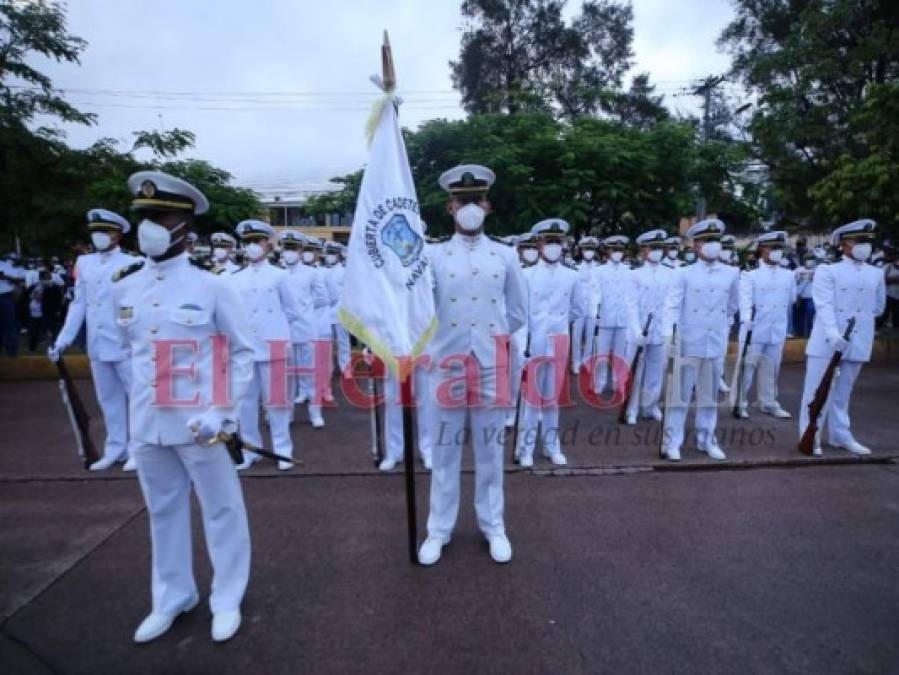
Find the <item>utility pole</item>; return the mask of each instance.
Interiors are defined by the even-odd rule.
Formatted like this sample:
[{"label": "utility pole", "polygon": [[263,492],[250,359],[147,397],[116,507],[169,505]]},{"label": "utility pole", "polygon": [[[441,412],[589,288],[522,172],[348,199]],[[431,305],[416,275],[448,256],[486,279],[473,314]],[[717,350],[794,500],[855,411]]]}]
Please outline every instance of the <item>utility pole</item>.
[{"label": "utility pole", "polygon": [[[711,117],[711,104],[713,90],[727,79],[723,76],[709,76],[695,87],[692,94],[703,97],[703,112],[701,136],[702,143],[705,144],[710,138],[713,127]],[[706,215],[706,202],[705,195],[700,193],[696,209],[698,219],[703,219]]]}]

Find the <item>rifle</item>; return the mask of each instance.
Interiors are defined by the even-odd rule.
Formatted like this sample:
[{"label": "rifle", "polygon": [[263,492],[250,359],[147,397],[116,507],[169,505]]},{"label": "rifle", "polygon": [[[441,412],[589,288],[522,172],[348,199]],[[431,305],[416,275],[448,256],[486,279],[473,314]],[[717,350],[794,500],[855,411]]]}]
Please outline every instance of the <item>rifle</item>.
[{"label": "rifle", "polygon": [[[752,328],[747,330],[737,369],[737,376],[735,386],[734,404],[732,410],[732,417],[740,419],[740,409],[742,401],[742,389],[745,376],[745,365],[749,347],[752,339]],[[752,305],[750,320],[754,322],[756,314],[756,306]]]},{"label": "rifle", "polygon": [[367,362],[369,358],[375,358],[367,347],[365,350],[365,362],[368,369],[367,374],[369,382],[368,391],[371,402],[369,413],[371,443],[370,452],[375,468],[379,467],[384,458],[384,445],[382,436],[380,433],[381,425],[380,408],[377,401],[380,396],[378,388],[377,380],[374,376],[374,364]]},{"label": "rifle", "polygon": [[666,365],[667,376],[665,380],[665,404],[662,409],[662,416],[659,443],[659,456],[663,459],[667,459],[664,452],[665,426],[668,410],[670,403],[670,390],[673,382],[676,376],[677,342],[676,338],[677,332],[677,324],[674,324],[672,329],[671,354]]},{"label": "rifle", "polygon": [[[834,376],[842,358],[843,352],[835,351],[825,371],[812,399],[808,405],[809,413],[809,422],[799,442],[798,447],[799,452],[806,455],[812,455],[818,430],[818,419],[827,401]],[[843,336],[844,340],[849,341],[857,319],[853,316],[849,320]]]},{"label": "rifle", "polygon": [[524,355],[524,361],[520,378],[520,385],[516,403],[516,410],[513,431],[512,458],[513,463],[518,463],[519,459],[517,448],[519,421],[520,422],[522,396],[527,384],[527,372],[530,344],[530,330],[528,329],[527,333],[525,350]]},{"label": "rifle", "polygon": [[220,442],[224,444],[228,453],[235,465],[241,465],[244,461],[243,450],[251,451],[269,459],[291,463],[297,465],[303,465],[303,460],[288,457],[257,447],[245,442],[238,433],[229,433],[220,431],[206,444],[210,446]]},{"label": "rifle", "polygon": [[99,460],[100,456],[90,437],[89,431],[90,419],[82,400],[75,386],[62,356],[55,362],[59,373],[59,388],[75,437],[79,456],[83,458],[84,468],[88,469],[90,465]]},{"label": "rifle", "polygon": [[[625,389],[625,396],[620,409],[618,419],[618,423],[625,424],[627,417],[627,411],[634,388],[634,384],[636,377],[639,360],[644,349],[643,344],[637,347],[630,366],[629,377]],[[642,333],[644,340],[647,336],[653,316],[651,311],[647,317]]]},{"label": "rifle", "polygon": [[[597,361],[595,357],[597,356],[597,344],[600,327],[600,313],[601,303],[597,303],[596,318],[594,329],[594,333],[592,337],[590,352],[593,367],[590,369],[591,377],[590,389],[592,392],[595,386]],[[593,391],[596,394],[602,393]]]}]

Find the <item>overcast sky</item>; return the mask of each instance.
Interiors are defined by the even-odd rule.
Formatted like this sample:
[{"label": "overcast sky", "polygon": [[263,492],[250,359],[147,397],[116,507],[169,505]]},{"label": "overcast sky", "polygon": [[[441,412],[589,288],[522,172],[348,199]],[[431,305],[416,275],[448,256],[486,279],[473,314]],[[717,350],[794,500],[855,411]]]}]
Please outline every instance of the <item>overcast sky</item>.
[{"label": "overcast sky", "polygon": [[[361,167],[367,156],[362,132],[369,107],[377,92],[367,76],[380,70],[379,49],[383,27],[390,32],[401,94],[407,103],[401,108],[401,123],[412,128],[425,119],[463,117],[458,95],[452,88],[447,61],[458,56],[461,20],[458,0],[74,0],[69,2],[70,32],[89,41],[80,66],[35,61],[80,109],[100,115],[96,127],[67,127],[69,143],[82,148],[103,137],[114,137],[129,148],[132,130],[180,127],[197,133],[197,143],[188,155],[206,159],[234,174],[237,183],[271,194],[314,185]],[[714,46],[717,36],[733,14],[728,0],[634,0],[635,72],[648,71],[671,109],[693,113],[697,101],[689,96],[673,96],[697,77],[726,71],[729,59]],[[578,11],[580,1],[569,0],[568,14]]]}]

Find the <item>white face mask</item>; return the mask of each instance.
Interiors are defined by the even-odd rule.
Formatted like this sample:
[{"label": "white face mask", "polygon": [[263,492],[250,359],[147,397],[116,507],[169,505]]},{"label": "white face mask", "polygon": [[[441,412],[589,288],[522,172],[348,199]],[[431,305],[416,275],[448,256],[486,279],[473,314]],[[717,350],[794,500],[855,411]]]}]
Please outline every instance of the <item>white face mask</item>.
[{"label": "white face mask", "polygon": [[562,244],[557,244],[549,243],[542,246],[542,255],[547,262],[554,263],[560,259],[562,254]]},{"label": "white face mask", "polygon": [[724,262],[730,262],[732,258],[733,251],[729,249],[722,249],[719,254],[719,259]]},{"label": "white face mask", "polygon": [[337,256],[329,254],[325,256],[325,260],[326,264],[331,265],[332,265],[336,264],[337,260]]},{"label": "white face mask", "polygon": [[584,260],[590,261],[594,259],[595,255],[595,251],[592,249],[587,249],[583,251],[582,255]]},{"label": "white face mask", "polygon": [[684,255],[685,261],[688,262],[693,262],[696,260],[696,256],[695,252],[691,251],[687,251]]},{"label": "white face mask", "polygon": [[105,251],[111,246],[111,237],[108,233],[99,231],[91,232],[91,240],[94,246],[97,251]]},{"label": "white face mask", "polygon": [[783,258],[779,261],[779,266],[785,268],[789,268],[790,263],[789,259]]},{"label": "white face mask", "polygon": [[871,256],[872,250],[872,245],[869,243],[860,243],[852,246],[851,255],[856,261],[862,262],[866,260]]},{"label": "white face mask", "polygon": [[666,256],[670,259],[672,260],[676,259],[678,255],[678,251],[675,249],[671,249],[666,252]]},{"label": "white face mask", "polygon": [[525,262],[529,264],[533,264],[538,261],[539,255],[539,250],[532,248],[527,248],[522,251],[522,257]]},{"label": "white face mask", "polygon": [[169,249],[182,241],[183,236],[172,239],[173,234],[184,227],[186,223],[182,222],[171,230],[149,219],[143,219],[138,227],[138,242],[140,250],[149,257],[156,258],[164,256]]},{"label": "white face mask", "polygon": [[811,260],[806,260],[808,261],[805,261],[804,265],[806,269],[814,269],[815,267],[815,261]]},{"label": "white face mask", "polygon": [[482,227],[486,214],[483,208],[476,204],[469,203],[456,211],[455,220],[463,231],[470,233],[476,232]]},{"label": "white face mask", "polygon": [[261,244],[255,242],[244,245],[244,252],[251,262],[257,262],[261,260],[265,254],[265,249]]},{"label": "white face mask", "polygon": [[769,259],[772,264],[778,264],[783,258],[783,251],[779,249],[774,249],[769,252]]},{"label": "white face mask", "polygon": [[624,255],[624,251],[612,251],[610,254],[611,261],[615,262],[619,262],[623,259]]},{"label": "white face mask", "polygon": [[312,264],[315,260],[315,253],[312,251],[302,251],[302,259],[304,263],[308,264]]},{"label": "white face mask", "polygon": [[213,249],[213,256],[216,261],[220,262],[224,262],[228,257],[228,249],[218,247]]},{"label": "white face mask", "polygon": [[716,241],[706,243],[702,247],[702,256],[709,261],[718,259],[722,250],[721,243]]},{"label": "white face mask", "polygon": [[650,262],[655,263],[659,263],[662,258],[663,253],[661,249],[653,249],[648,252],[647,258]]},{"label": "white face mask", "polygon": [[294,265],[299,261],[300,257],[299,251],[295,250],[285,250],[283,253],[283,258],[286,264],[290,265]]}]

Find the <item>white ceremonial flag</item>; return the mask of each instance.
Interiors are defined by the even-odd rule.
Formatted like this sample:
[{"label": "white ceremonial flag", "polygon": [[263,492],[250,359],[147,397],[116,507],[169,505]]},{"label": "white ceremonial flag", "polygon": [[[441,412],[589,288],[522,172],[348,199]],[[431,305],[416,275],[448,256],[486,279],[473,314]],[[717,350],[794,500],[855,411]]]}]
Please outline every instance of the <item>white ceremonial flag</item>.
[{"label": "white ceremonial flag", "polygon": [[405,147],[398,121],[398,106],[389,47],[385,43],[383,80],[373,79],[386,92],[375,104],[369,121],[370,157],[364,172],[349,241],[346,269],[338,314],[340,323],[382,359],[394,373],[398,373],[398,357],[419,357],[435,330],[437,325],[418,202]]}]

